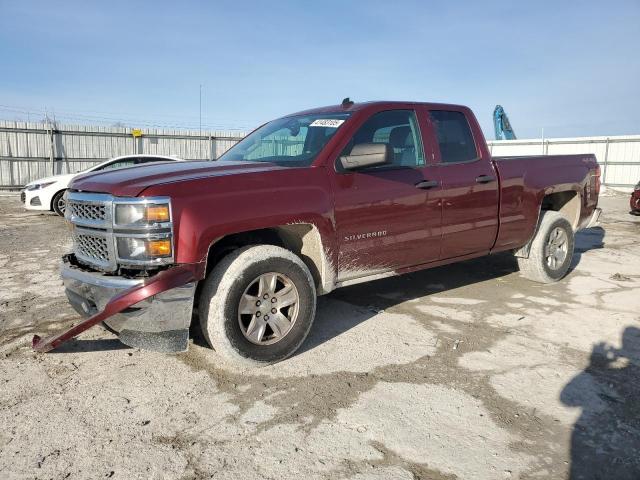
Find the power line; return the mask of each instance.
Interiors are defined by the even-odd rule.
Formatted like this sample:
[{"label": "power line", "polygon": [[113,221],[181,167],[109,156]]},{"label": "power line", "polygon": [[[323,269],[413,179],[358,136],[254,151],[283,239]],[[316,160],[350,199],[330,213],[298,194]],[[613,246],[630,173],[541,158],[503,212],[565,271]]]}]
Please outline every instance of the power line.
[{"label": "power line", "polygon": [[[66,116],[71,116],[81,118],[92,118],[108,120],[115,120],[130,119],[140,121],[146,121],[141,114],[129,113],[121,113],[94,111],[70,111],[63,109],[55,109],[55,111]],[[0,108],[24,113],[47,114],[47,110],[52,110],[51,108],[45,109],[8,105],[0,105]],[[181,119],[192,119],[193,117],[183,115],[159,114],[153,114],[154,117],[159,117]],[[242,123],[245,128],[249,122],[239,120],[234,120],[234,123]],[[226,126],[230,124],[220,124]]]},{"label": "power line", "polygon": [[[124,114],[101,112],[96,112],[82,113],[63,110],[43,109],[0,104],[0,112],[9,112],[15,114],[25,115],[29,117],[33,115],[37,116],[48,117],[50,113],[58,119],[63,119],[69,121],[89,122],[107,124],[120,123],[124,123],[135,126],[141,126],[161,128],[190,129],[195,129],[199,127],[199,123],[177,120],[191,118],[185,116],[160,114],[153,117],[161,117],[174,118],[178,121],[168,122],[149,121],[145,118],[129,116],[131,114]],[[209,129],[216,129],[245,130],[253,128],[247,124],[209,123],[203,122],[202,127]]]}]

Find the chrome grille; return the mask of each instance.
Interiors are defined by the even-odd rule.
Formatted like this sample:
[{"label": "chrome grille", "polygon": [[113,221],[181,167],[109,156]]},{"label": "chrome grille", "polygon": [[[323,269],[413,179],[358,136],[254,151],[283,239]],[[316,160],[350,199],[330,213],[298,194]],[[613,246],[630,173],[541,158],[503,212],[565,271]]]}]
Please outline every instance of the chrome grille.
[{"label": "chrome grille", "polygon": [[70,190],[66,193],[67,207],[65,213],[65,217],[73,226],[74,253],[79,262],[102,271],[115,271],[117,268],[112,229],[112,220],[113,196],[106,194],[87,193]]},{"label": "chrome grille", "polygon": [[101,265],[108,265],[110,262],[110,251],[107,238],[88,234],[80,234],[76,232],[74,234],[75,252],[77,256],[92,260]]},{"label": "chrome grille", "polygon": [[71,215],[79,219],[92,220],[92,221],[97,220],[102,221],[106,219],[106,209],[105,205],[86,203],[78,203],[70,202],[68,206],[71,210]]}]

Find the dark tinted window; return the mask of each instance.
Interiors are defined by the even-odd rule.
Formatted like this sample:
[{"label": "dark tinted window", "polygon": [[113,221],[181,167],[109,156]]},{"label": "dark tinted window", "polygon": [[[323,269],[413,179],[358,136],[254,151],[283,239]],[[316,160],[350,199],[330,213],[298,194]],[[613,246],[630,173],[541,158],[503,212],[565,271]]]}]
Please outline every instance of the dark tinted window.
[{"label": "dark tinted window", "polygon": [[136,158],[131,158],[127,159],[121,160],[107,164],[95,170],[96,171],[100,171],[114,169],[118,169],[127,167],[134,166],[136,162]]},{"label": "dark tinted window", "polygon": [[430,111],[430,118],[435,127],[442,163],[451,163],[475,160],[478,156],[472,133],[467,120],[463,113],[452,111]]},{"label": "dark tinted window", "polygon": [[148,157],[141,157],[137,159],[137,164],[144,164],[148,163],[163,162],[170,161],[172,160],[166,158]]},{"label": "dark tinted window", "polygon": [[349,155],[354,145],[364,143],[388,143],[393,151],[393,157],[389,163],[392,165],[413,167],[424,164],[424,155],[416,116],[413,110],[389,110],[372,115],[357,131],[341,154],[341,156]]}]

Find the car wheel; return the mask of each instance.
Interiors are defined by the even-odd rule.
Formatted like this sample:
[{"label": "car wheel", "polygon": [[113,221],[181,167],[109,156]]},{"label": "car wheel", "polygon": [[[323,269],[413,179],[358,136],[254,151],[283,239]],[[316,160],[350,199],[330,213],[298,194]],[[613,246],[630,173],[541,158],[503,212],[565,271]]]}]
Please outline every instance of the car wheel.
[{"label": "car wheel", "polygon": [[52,208],[54,212],[63,217],[65,216],[66,202],[64,196],[65,190],[62,190],[54,195],[52,202]]},{"label": "car wheel", "polygon": [[283,360],[295,352],[305,340],[315,317],[316,301],[316,291],[313,279],[307,267],[298,256],[283,248],[270,245],[255,245],[241,248],[224,257],[207,276],[200,294],[199,307],[200,322],[205,339],[218,354],[230,363],[247,366],[265,365]]},{"label": "car wheel", "polygon": [[563,278],[567,274],[573,256],[575,241],[573,228],[567,219],[557,211],[544,211],[538,229],[532,241],[528,258],[518,258],[518,265],[523,276],[531,280],[542,283],[553,283]]}]

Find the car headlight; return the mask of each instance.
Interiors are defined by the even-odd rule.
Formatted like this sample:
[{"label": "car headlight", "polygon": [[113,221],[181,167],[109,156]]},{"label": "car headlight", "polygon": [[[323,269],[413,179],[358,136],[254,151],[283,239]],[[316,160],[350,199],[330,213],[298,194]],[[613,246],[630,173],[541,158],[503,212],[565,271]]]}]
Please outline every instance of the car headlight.
[{"label": "car headlight", "polygon": [[124,226],[146,226],[167,223],[171,221],[170,211],[170,207],[168,203],[132,203],[130,204],[117,204],[115,208],[115,225]]},{"label": "car headlight", "polygon": [[57,182],[53,181],[52,182],[38,183],[33,184],[25,186],[25,190],[29,191],[38,190],[45,188]]},{"label": "car headlight", "polygon": [[126,237],[118,237],[117,241],[118,257],[122,260],[128,260],[138,262],[147,262],[159,259],[168,258],[172,257],[172,245],[171,238],[148,238]]},{"label": "car headlight", "polygon": [[116,239],[117,260],[124,265],[135,266],[153,266],[170,264],[173,260],[173,232],[171,202],[168,197],[145,197],[134,199],[114,199],[113,222],[113,228]]}]

